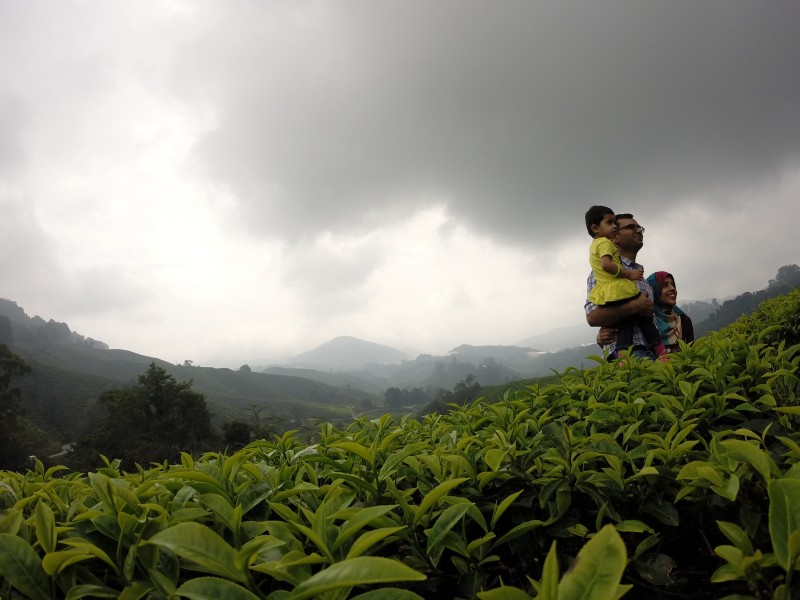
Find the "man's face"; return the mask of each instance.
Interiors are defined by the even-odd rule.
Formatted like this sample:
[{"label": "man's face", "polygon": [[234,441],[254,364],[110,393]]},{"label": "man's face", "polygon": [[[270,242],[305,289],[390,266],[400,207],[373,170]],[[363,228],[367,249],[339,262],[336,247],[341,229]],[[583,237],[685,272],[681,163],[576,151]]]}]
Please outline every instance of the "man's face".
[{"label": "man's face", "polygon": [[639,251],[643,245],[643,233],[640,229],[637,220],[630,218],[621,218],[617,220],[617,230],[615,240],[618,247],[622,250],[635,253]]}]

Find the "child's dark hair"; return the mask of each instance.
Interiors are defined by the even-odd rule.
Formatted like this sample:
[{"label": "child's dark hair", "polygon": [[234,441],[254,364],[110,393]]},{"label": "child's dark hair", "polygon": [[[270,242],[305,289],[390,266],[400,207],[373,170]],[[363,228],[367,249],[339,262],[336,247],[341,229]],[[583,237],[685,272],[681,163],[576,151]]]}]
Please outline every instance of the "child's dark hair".
[{"label": "child's dark hair", "polygon": [[591,207],[585,214],[585,218],[587,230],[590,236],[594,238],[594,234],[592,230],[592,225],[599,225],[605,215],[609,214],[614,215],[614,211],[607,207],[596,205]]}]

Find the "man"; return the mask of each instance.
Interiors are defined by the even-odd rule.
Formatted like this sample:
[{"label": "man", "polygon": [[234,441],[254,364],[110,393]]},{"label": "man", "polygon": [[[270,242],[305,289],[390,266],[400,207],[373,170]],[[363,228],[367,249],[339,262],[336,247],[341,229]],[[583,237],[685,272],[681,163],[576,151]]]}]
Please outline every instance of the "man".
[{"label": "man", "polygon": [[[637,299],[618,306],[596,306],[588,300],[588,293],[596,283],[594,275],[590,274],[587,280],[587,300],[585,306],[587,323],[591,326],[601,328],[597,336],[597,342],[607,351],[608,361],[617,359],[615,324],[633,315],[649,316],[654,319],[653,291],[646,279],[636,281],[637,285],[642,293]],[[638,252],[643,246],[643,229],[631,214],[617,214],[616,219],[617,228],[614,243],[619,247],[621,265],[628,270],[644,268],[636,260]],[[656,356],[649,347],[640,329],[635,326],[633,336],[633,345],[630,355],[642,358],[646,357],[655,360]]]}]

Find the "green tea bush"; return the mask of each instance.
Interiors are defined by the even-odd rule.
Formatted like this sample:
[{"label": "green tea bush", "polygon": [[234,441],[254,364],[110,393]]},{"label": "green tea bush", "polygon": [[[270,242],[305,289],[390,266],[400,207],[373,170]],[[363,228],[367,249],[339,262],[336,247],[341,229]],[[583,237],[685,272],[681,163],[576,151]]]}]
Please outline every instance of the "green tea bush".
[{"label": "green tea bush", "polygon": [[117,460],[105,460],[105,467],[83,475],[60,468],[0,473],[0,596],[4,598],[194,598],[293,599],[532,598],[549,599],[691,596],[701,598],[798,598],[798,584],[792,579],[800,554],[800,381],[797,374],[800,346],[764,336],[790,327],[800,298],[794,293],[780,299],[787,306],[765,307],[757,325],[744,322],[683,348],[665,364],[634,360],[584,370],[570,369],[555,382],[507,392],[499,402],[478,401],[420,418],[361,418],[341,429],[325,423],[310,444],[289,433],[253,443],[234,453],[183,454],[181,464],[157,464],[122,473]]}]

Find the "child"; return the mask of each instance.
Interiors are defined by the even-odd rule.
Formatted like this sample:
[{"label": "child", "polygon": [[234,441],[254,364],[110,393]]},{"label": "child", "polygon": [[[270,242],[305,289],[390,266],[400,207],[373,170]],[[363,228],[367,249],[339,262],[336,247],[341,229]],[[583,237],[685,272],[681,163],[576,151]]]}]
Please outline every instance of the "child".
[{"label": "child", "polygon": [[[624,304],[638,297],[641,293],[635,281],[643,279],[643,272],[639,270],[627,270],[622,267],[618,250],[612,241],[617,229],[614,212],[606,206],[592,206],[585,215],[587,231],[594,238],[590,248],[590,263],[597,283],[589,295],[589,300],[597,306],[612,306]],[[658,330],[651,317],[633,316],[617,324],[617,348],[622,349],[630,347],[633,343],[633,333],[635,324],[640,328],[648,344],[661,360],[666,360],[667,352]]]}]

